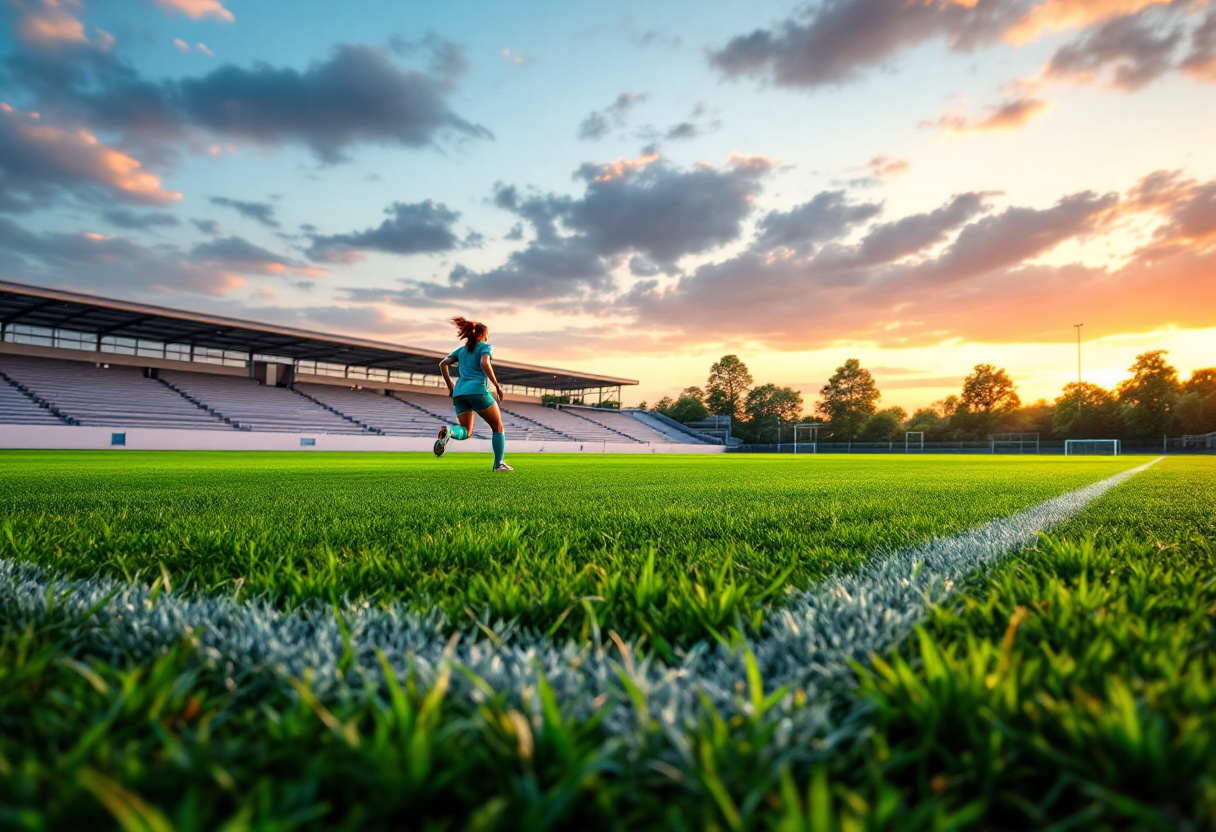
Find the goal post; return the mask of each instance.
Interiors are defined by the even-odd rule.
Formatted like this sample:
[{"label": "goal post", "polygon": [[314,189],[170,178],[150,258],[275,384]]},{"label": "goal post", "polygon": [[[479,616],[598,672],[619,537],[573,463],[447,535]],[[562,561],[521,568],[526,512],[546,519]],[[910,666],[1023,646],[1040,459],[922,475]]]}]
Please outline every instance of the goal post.
[{"label": "goal post", "polygon": [[[806,452],[805,449],[809,444],[811,454],[817,454],[817,444],[818,430],[824,425],[815,423],[796,423],[793,425],[794,437],[794,453]],[[809,437],[810,441],[799,442],[800,431],[805,431]],[[803,450],[800,451],[800,445]]]},{"label": "goal post", "polygon": [[1121,452],[1121,442],[1117,439],[1092,439],[1084,440],[1070,439],[1065,441],[1065,456],[1082,455],[1102,455],[1119,456]]},{"label": "goal post", "polygon": [[905,431],[905,454],[914,451],[924,453],[924,431]]}]

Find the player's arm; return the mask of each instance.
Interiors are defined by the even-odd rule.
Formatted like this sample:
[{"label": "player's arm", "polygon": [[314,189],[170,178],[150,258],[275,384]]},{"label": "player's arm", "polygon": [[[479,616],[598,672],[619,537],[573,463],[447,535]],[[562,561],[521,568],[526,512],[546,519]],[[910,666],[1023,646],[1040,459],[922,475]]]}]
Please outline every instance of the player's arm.
[{"label": "player's arm", "polygon": [[454,383],[451,376],[449,368],[458,363],[456,359],[449,355],[442,360],[439,364],[440,371],[449,391],[449,397],[454,393]]},{"label": "player's arm", "polygon": [[502,402],[504,396],[504,392],[496,377],[489,355],[483,355],[481,359],[481,367],[486,376],[494,386],[497,399]]}]

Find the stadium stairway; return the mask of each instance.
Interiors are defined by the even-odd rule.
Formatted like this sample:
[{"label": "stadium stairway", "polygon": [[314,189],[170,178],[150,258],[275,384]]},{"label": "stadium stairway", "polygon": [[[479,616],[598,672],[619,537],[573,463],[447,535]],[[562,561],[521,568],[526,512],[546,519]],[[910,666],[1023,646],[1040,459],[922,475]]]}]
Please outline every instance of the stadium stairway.
[{"label": "stadium stairway", "polygon": [[605,415],[602,419],[598,414],[594,416],[590,415],[591,408],[584,409],[578,408],[563,408],[563,412],[576,416],[613,432],[619,435],[628,441],[646,444],[647,440],[641,439],[622,430],[617,426],[608,423],[608,419]]},{"label": "stadium stairway", "polygon": [[294,387],[313,400],[333,410],[368,426],[382,435],[399,436],[434,437],[440,424],[445,422],[429,412],[418,408],[396,397],[371,390],[320,384],[300,383]]},{"label": "stadium stairway", "polygon": [[514,416],[526,418],[551,430],[559,432],[567,441],[594,442],[631,442],[635,441],[590,420],[576,416],[571,412],[538,404],[515,402],[510,402],[509,412]]},{"label": "stadium stairway", "polygon": [[71,420],[62,414],[54,407],[18,383],[6,374],[0,371],[0,412],[0,424],[24,424],[35,425],[58,424],[72,424]]},{"label": "stadium stairway", "polygon": [[184,400],[153,379],[145,376],[140,368],[125,366],[99,367],[87,362],[5,355],[3,363],[5,373],[72,423],[85,426],[208,429],[226,429],[230,427],[214,416]]},{"label": "stadium stairway", "polygon": [[384,431],[380,429],[343,412],[311,395],[293,384],[289,389],[298,395],[302,396],[315,404],[368,431],[375,434],[384,435]]},{"label": "stadium stairway", "polygon": [[[549,425],[547,425],[500,405],[500,409],[503,413],[504,420],[509,420],[513,423],[520,425],[526,438],[534,438],[543,441],[579,441],[574,437],[570,436]],[[518,407],[513,402],[512,408]]]},{"label": "stadium stairway", "polygon": [[[578,441],[573,437],[569,436],[549,425],[532,419],[521,418],[515,410],[518,404],[512,403],[510,409],[500,404],[500,410],[505,430],[512,438],[537,441]],[[418,393],[403,391],[394,391],[393,396],[429,414],[445,424],[453,424],[455,420],[451,399],[445,396]],[[473,435],[478,438],[491,438],[483,423],[478,420],[475,424]]]},{"label": "stadium stairway", "polygon": [[178,371],[161,371],[161,378],[175,389],[206,408],[211,413],[225,419],[240,430],[345,434],[367,434],[368,429],[319,405],[289,388],[264,385],[253,379],[231,376]]}]

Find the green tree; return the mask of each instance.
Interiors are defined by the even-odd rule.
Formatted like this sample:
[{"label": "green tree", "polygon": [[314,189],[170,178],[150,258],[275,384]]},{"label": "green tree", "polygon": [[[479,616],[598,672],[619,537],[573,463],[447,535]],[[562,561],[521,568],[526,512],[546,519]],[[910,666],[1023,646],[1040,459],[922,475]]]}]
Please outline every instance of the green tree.
[{"label": "green tree", "polygon": [[1216,368],[1205,368],[1192,371],[1191,377],[1183,385],[1183,391],[1187,393],[1193,393],[1203,396],[1216,394]]},{"label": "green tree", "polygon": [[861,440],[867,442],[889,442],[898,439],[903,440],[904,422],[907,417],[906,410],[897,406],[878,411],[869,419],[861,433]]},{"label": "green tree", "polygon": [[767,431],[771,431],[774,438],[779,436],[779,426],[800,420],[803,402],[801,393],[789,387],[782,387],[772,384],[765,384],[750,390],[747,395],[744,408],[748,424],[757,440]]},{"label": "green tree", "polygon": [[701,387],[694,386],[689,386],[684,389],[681,394],[681,398],[686,397],[692,397],[704,403],[705,399],[705,394]]},{"label": "green tree", "polygon": [[1116,396],[1123,409],[1123,418],[1126,431],[1129,436],[1143,439],[1160,437],[1168,432],[1174,405],[1181,391],[1176,369],[1167,363],[1164,357],[1169,352],[1165,350],[1155,350],[1139,355],[1129,370],[1133,376],[1121,382],[1116,389]]},{"label": "green tree", "polygon": [[872,375],[860,365],[859,359],[851,358],[838,368],[820,392],[820,399],[815,409],[831,426],[834,437],[839,440],[850,441],[857,439],[866,423],[877,410],[876,404],[881,397]]},{"label": "green tree", "polygon": [[1015,412],[1022,404],[1014,385],[1004,368],[998,369],[990,364],[978,364],[966,378],[955,411],[951,417],[951,428],[963,435],[979,438],[991,433],[999,423]]},{"label": "green tree", "polygon": [[1205,434],[1216,430],[1216,368],[1207,368],[1193,371],[1190,378],[1183,384],[1183,393],[1178,399],[1174,407],[1174,428],[1177,432],[1185,434]]},{"label": "green tree", "polygon": [[690,395],[681,395],[668,409],[665,414],[670,418],[685,424],[706,419],[709,415],[709,411],[701,399]]},{"label": "green tree", "polygon": [[1082,382],[1075,382],[1065,385],[1060,396],[1056,399],[1052,417],[1052,435],[1062,439],[1096,439],[1119,438],[1123,431],[1123,422],[1118,403],[1111,393],[1098,385]]},{"label": "green tree", "polygon": [[668,415],[675,402],[670,396],[664,396],[651,408],[652,412],[659,413],[663,415]]},{"label": "green tree", "polygon": [[736,355],[725,355],[711,366],[707,383],[705,402],[712,414],[736,417],[742,415],[747,393],[754,380],[747,367]]},{"label": "green tree", "polygon": [[949,418],[943,414],[943,403],[939,402],[932,406],[918,409],[907,421],[905,431],[918,431],[923,432],[925,441],[942,441],[949,429]]}]

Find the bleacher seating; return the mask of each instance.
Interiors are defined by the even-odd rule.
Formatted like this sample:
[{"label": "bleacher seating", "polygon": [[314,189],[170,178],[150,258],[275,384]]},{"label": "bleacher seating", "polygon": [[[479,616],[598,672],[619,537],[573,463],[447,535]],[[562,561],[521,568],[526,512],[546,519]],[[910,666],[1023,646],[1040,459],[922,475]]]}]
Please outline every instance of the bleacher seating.
[{"label": "bleacher seating", "polygon": [[435,437],[440,425],[455,420],[442,420],[437,416],[410,405],[393,396],[387,396],[377,391],[322,384],[295,384],[297,390],[326,405],[386,435],[397,436],[420,436]]},{"label": "bleacher seating", "polygon": [[367,434],[367,429],[287,388],[263,385],[252,379],[192,372],[162,371],[160,377],[169,385],[227,418],[242,430],[347,434]]},{"label": "bleacher seating", "polygon": [[[504,424],[504,430],[514,439],[545,441],[570,441],[571,437],[566,436],[549,425],[535,423],[527,419],[520,419],[504,407],[500,407]],[[410,391],[393,391],[394,397],[449,424],[456,424],[452,400],[447,396],[418,393]],[[486,426],[480,419],[476,419],[473,432],[474,437],[489,438],[489,432]],[[515,403],[509,403],[513,409]]]},{"label": "bleacher seating", "polygon": [[677,438],[670,433],[661,430],[647,422],[641,420],[626,412],[597,408],[570,408],[565,411],[580,416],[638,441],[653,444],[691,443],[697,441],[690,436]]},{"label": "bleacher seating", "polygon": [[145,378],[140,368],[121,366],[100,368],[90,363],[12,355],[0,356],[0,370],[67,417],[84,426],[211,429],[231,430],[232,426],[186,400],[154,379]]},{"label": "bleacher seating", "polygon": [[[0,354],[0,424],[77,424],[85,426],[271,431],[419,437],[433,437],[440,426],[457,422],[449,396],[401,390],[389,392],[340,385],[301,382],[294,388],[267,386],[245,377],[214,373],[161,369],[158,378],[148,377],[140,367],[119,365],[102,368],[91,362]],[[548,442],[673,444],[699,442],[696,437],[641,413],[576,406],[555,408],[527,402],[507,401],[500,406],[505,429],[512,440]],[[488,427],[477,418],[472,436],[489,439]]]},{"label": "bleacher seating", "polygon": [[575,415],[571,412],[530,403],[508,402],[506,407],[513,414],[546,426],[559,432],[570,440],[585,442],[609,442],[618,443],[636,441],[626,437],[597,423]]},{"label": "bleacher seating", "polygon": [[8,381],[0,376],[0,423],[38,425],[63,424],[61,420],[47,408],[41,405]]}]

